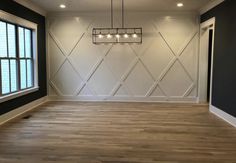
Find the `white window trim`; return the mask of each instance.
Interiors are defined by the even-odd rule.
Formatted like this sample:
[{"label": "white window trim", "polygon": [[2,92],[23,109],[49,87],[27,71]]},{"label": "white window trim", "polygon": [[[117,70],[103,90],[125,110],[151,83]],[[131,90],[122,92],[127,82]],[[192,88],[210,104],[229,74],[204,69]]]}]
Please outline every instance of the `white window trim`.
[{"label": "white window trim", "polygon": [[31,88],[21,91],[7,95],[0,98],[0,103],[8,101],[13,99],[19,97],[29,94],[35,92],[39,90],[39,87],[34,87],[32,88]]},{"label": "white window trim", "polygon": [[13,93],[5,96],[0,97],[0,103],[11,100],[15,98],[29,94],[35,92],[39,90],[38,79],[38,41],[37,37],[38,25],[34,23],[24,19],[11,14],[4,11],[0,10],[0,19],[4,20],[8,22],[32,29],[33,37],[33,50],[34,68],[34,86],[35,87]]}]

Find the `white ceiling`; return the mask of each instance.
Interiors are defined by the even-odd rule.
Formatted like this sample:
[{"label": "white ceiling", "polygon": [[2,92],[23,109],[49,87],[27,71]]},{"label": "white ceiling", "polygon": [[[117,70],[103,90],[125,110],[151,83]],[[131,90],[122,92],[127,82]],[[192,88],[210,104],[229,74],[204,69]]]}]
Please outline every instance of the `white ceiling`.
[{"label": "white ceiling", "polygon": [[[125,0],[125,9],[129,11],[196,11],[198,10],[212,0]],[[78,11],[82,12],[87,11],[109,11],[110,9],[110,0],[30,0],[33,2],[49,12],[60,11]],[[114,0],[114,7],[115,9],[119,9],[121,0]],[[177,8],[176,5],[179,1],[180,2],[184,3],[184,7],[180,8]],[[67,8],[65,9],[61,9],[60,10],[59,5],[63,3],[66,4]]]}]

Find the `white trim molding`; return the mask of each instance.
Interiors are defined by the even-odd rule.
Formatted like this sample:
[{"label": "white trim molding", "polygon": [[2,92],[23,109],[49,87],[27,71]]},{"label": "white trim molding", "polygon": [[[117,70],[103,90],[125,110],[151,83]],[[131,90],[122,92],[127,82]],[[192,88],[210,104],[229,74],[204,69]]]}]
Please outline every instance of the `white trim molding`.
[{"label": "white trim molding", "polygon": [[218,5],[223,2],[225,1],[223,0],[213,0],[208,3],[206,4],[208,5],[206,5],[199,10],[199,11],[201,15],[205,13]]},{"label": "white trim molding", "polygon": [[46,96],[44,97],[43,97],[39,99],[25,105],[9,112],[0,116],[0,126],[20,116],[21,116],[30,111],[32,111],[39,106],[47,102],[48,100],[47,96]]},{"label": "white trim molding", "polygon": [[3,20],[16,24],[26,27],[33,29],[37,29],[38,25],[37,24],[22,18],[9,13],[2,10],[0,10],[0,18]]},{"label": "white trim molding", "polygon": [[216,18],[214,17],[200,24],[200,28],[203,29],[205,29],[211,26],[214,26],[215,24]]},{"label": "white trim molding", "polygon": [[220,118],[227,122],[233,126],[236,127],[236,117],[234,117],[231,115],[212,105],[210,105],[210,112],[214,114]]},{"label": "white trim molding", "polygon": [[16,2],[22,5],[23,6],[24,6],[32,10],[33,11],[34,11],[43,16],[46,16],[47,14],[47,12],[43,9],[37,5],[32,2],[28,0],[13,0]]},{"label": "white trim molding", "polygon": [[15,98],[23,96],[37,91],[39,90],[39,87],[34,87],[32,88],[31,88],[21,91],[14,93],[4,96],[0,97],[0,103],[11,100]]},{"label": "white trim molding", "polygon": [[198,102],[203,103],[207,102],[207,92],[208,78],[208,74],[209,76],[207,69],[208,71],[209,57],[209,34],[209,30],[213,30],[212,40],[212,45],[211,64],[212,62],[210,70],[211,71],[210,78],[210,103],[211,105],[212,89],[213,70],[214,60],[214,48],[215,28],[215,24],[216,20],[215,17],[212,18],[200,24],[200,36],[199,55],[199,72],[198,91]]},{"label": "white trim molding", "polygon": [[195,97],[172,97],[167,99],[166,97],[138,97],[120,96],[116,97],[104,96],[76,96],[78,97],[72,96],[48,96],[48,100],[51,101],[69,101],[88,102],[133,102],[156,103],[189,103],[193,104],[197,103],[197,98]]},{"label": "white trim molding", "polygon": [[[110,45],[102,46],[94,46],[91,41],[90,29],[94,26],[100,26],[100,22],[106,23],[104,12],[98,13],[84,13],[81,17],[80,13],[73,13],[50,14],[47,20],[48,54],[48,64],[47,68],[48,76],[48,86],[49,96],[56,96],[60,99],[83,101],[120,101],[131,102],[135,101],[142,102],[180,102],[192,102],[196,103],[197,99],[198,59],[198,49],[199,39],[198,35],[199,29],[199,17],[197,14],[193,15],[184,13],[174,14],[167,12],[133,12],[127,13],[127,22],[129,19],[135,24],[142,24],[146,27],[144,32],[149,33],[153,33],[152,37],[147,36],[142,46],[129,44],[119,47],[120,45],[114,46]],[[169,30],[180,37],[173,40],[173,34],[168,34]],[[74,35],[69,36],[68,30]],[[183,35],[178,35],[180,31],[184,33]],[[134,19],[138,15],[139,19]],[[191,61],[191,66],[187,63]],[[175,84],[179,88],[175,89]]]}]

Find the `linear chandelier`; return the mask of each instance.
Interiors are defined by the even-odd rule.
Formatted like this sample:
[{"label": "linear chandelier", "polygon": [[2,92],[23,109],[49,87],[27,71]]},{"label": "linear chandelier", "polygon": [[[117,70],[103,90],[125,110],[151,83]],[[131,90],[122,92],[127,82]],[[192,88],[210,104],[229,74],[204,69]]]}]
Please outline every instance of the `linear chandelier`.
[{"label": "linear chandelier", "polygon": [[125,28],[124,23],[124,0],[122,0],[122,27],[120,28],[114,28],[113,11],[113,0],[111,0],[111,27],[109,28],[93,28],[92,35],[92,39],[94,44],[99,44],[114,43],[112,44],[121,43],[136,43],[141,44],[142,42],[142,28]]}]

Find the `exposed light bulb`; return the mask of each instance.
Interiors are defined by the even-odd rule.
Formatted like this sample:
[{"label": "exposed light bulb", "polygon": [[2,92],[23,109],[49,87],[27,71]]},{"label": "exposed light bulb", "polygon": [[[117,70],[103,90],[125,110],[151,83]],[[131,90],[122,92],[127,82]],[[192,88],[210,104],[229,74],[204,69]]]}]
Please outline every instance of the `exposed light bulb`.
[{"label": "exposed light bulb", "polygon": [[183,7],[184,6],[183,3],[177,3],[177,7]]},{"label": "exposed light bulb", "polygon": [[98,38],[100,38],[100,39],[104,37],[101,33],[100,35],[99,33]]},{"label": "exposed light bulb", "polygon": [[60,8],[64,9],[65,7],[66,9],[66,5],[64,4],[60,4]]},{"label": "exposed light bulb", "polygon": [[113,35],[109,34],[107,36],[108,39],[112,38],[112,36]]},{"label": "exposed light bulb", "polygon": [[118,34],[116,34],[116,38],[120,38],[120,35]]},{"label": "exposed light bulb", "polygon": [[129,35],[128,34],[124,34],[124,38],[129,38]]},{"label": "exposed light bulb", "polygon": [[138,36],[135,32],[132,36],[133,38],[137,38]]}]

